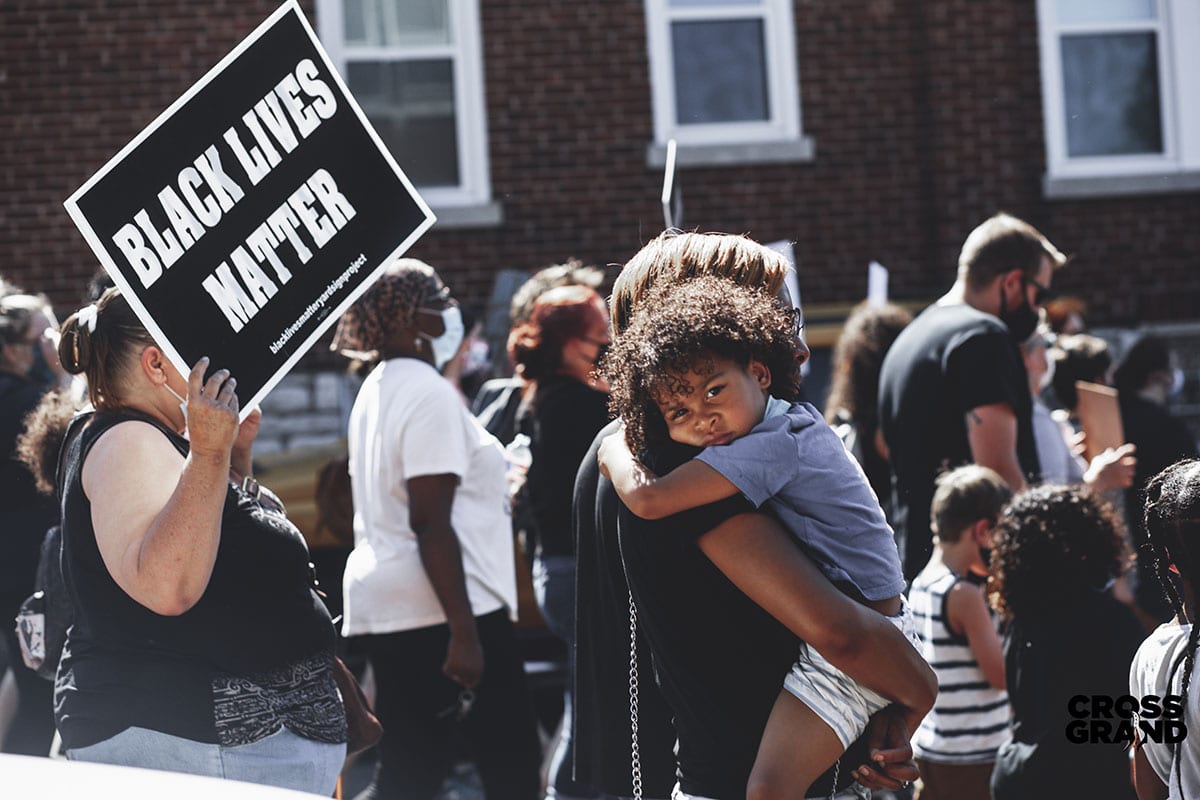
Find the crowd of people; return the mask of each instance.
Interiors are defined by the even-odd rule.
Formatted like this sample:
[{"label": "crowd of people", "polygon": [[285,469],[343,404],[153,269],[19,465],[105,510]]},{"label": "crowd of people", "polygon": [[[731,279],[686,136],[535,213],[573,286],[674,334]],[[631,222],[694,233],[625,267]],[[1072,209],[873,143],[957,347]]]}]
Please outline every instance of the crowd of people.
[{"label": "crowd of people", "polygon": [[[259,411],[239,417],[236,376],[203,358],[185,376],[174,368],[118,289],[96,284],[60,327],[46,299],[0,283],[0,424],[3,551],[0,596],[11,619],[53,566],[74,616],[49,671],[22,661],[33,642],[5,626],[6,663],[15,678],[3,752],[47,755],[56,731],[67,758],[244,780],[331,796],[358,737],[342,653],[349,641],[370,665],[373,708],[384,728],[363,800],[432,800],[464,755],[475,765],[486,798],[775,798],[889,796],[895,798],[1187,798],[1200,794],[1200,753],[1193,741],[1077,739],[1064,733],[1087,715],[1077,700],[1177,696],[1180,721],[1200,725],[1200,693],[1190,689],[1200,629],[1192,626],[1200,559],[1200,469],[1194,438],[1167,408],[1182,379],[1166,341],[1147,335],[1114,359],[1108,341],[1087,333],[1082,304],[1052,300],[1054,275],[1069,259],[1034,226],[998,213],[967,235],[950,291],[915,317],[900,304],[863,304],[852,310],[833,354],[830,396],[809,398],[800,375],[810,352],[786,286],[787,258],[741,235],[664,232],[626,262],[604,301],[604,271],[572,261],[538,271],[513,297],[504,376],[471,391],[463,362],[474,352],[464,312],[434,268],[411,257],[393,261],[338,321],[331,345],[363,374],[346,430],[354,544],[344,568],[344,618],[330,619],[302,536],[275,495],[253,477]],[[517,631],[519,558],[528,559],[537,610],[566,653],[561,720],[543,740]],[[1092,447],[1075,382],[1115,386],[1125,440]]]}]

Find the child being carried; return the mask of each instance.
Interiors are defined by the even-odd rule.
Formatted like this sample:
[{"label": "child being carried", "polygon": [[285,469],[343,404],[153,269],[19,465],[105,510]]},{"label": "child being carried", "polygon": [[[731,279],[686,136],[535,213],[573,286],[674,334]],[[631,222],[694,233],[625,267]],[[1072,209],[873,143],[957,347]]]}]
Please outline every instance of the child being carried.
[{"label": "child being carried", "polygon": [[[624,421],[624,431],[606,438],[599,451],[600,467],[630,510],[642,518],[657,519],[740,494],[756,507],[766,506],[831,582],[849,596],[889,618],[914,643],[914,622],[903,596],[904,580],[893,534],[860,466],[811,404],[798,402],[803,347],[796,314],[764,294],[715,278],[699,278],[678,286],[657,288],[612,347],[602,367],[612,388],[611,407]],[[781,794],[801,793],[859,737],[871,715],[894,701],[908,707],[914,727],[927,709],[902,697],[888,698],[855,681],[805,644],[770,715],[751,779],[752,784],[779,787]],[[666,438],[702,449],[693,459],[660,478],[633,455]],[[910,696],[919,696],[922,687],[914,683]]]}]

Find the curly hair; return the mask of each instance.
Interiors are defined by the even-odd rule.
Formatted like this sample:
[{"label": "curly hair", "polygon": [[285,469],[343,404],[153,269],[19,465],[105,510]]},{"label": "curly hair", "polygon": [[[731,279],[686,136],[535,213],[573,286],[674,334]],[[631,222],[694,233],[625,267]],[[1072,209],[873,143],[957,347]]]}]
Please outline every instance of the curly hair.
[{"label": "curly hair", "polygon": [[1081,485],[1064,486],[1042,485],[1030,489],[1016,496],[1005,509],[993,533],[993,546],[990,567],[989,594],[993,607],[1008,619],[1036,614],[1043,609],[1068,603],[1089,591],[1101,591],[1124,572],[1130,561],[1121,524],[1109,505]]},{"label": "curly hair", "polygon": [[793,309],[782,308],[771,294],[707,275],[681,284],[663,284],[653,288],[633,315],[628,327],[617,337],[599,369],[611,386],[610,410],[624,421],[628,444],[634,453],[644,452],[650,443],[658,444],[666,438],[666,428],[654,398],[686,391],[681,379],[687,372],[711,373],[713,357],[725,357],[745,367],[753,358],[771,370],[770,394],[783,400],[796,401],[800,394],[800,366],[807,351],[799,335],[799,314]]},{"label": "curly hair", "polygon": [[879,377],[883,359],[900,332],[912,321],[912,314],[902,307],[889,303],[876,307],[863,302],[855,306],[846,321],[833,353],[833,376],[826,404],[826,420],[832,424],[839,412],[843,412],[873,437],[878,425],[878,395]]},{"label": "curly hair", "polygon": [[69,422],[77,409],[69,391],[52,391],[45,394],[37,407],[25,417],[23,431],[17,439],[16,458],[26,466],[34,476],[37,489],[42,494],[53,495],[56,488],[56,473],[58,456]]}]

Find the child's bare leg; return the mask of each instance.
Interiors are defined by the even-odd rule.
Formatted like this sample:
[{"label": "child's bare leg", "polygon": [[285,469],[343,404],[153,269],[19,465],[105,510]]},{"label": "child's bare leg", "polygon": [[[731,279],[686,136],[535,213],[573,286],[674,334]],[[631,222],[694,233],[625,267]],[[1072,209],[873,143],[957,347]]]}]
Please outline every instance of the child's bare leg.
[{"label": "child's bare leg", "polygon": [[811,784],[843,754],[844,747],[832,728],[809,707],[784,689],[777,699],[767,722],[747,788],[747,800],[800,800],[805,797]]}]

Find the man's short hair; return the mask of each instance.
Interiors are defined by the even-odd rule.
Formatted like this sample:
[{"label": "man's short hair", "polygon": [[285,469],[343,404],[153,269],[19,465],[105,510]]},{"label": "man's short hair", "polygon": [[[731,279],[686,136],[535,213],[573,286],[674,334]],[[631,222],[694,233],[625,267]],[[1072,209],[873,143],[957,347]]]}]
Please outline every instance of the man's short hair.
[{"label": "man's short hair", "polygon": [[561,286],[578,285],[597,290],[604,281],[604,272],[596,267],[587,266],[577,259],[569,259],[567,262],[549,266],[537,271],[515,291],[510,304],[510,320],[513,326],[529,321],[536,301],[545,292]]},{"label": "man's short hair", "polygon": [[994,279],[1014,269],[1021,269],[1027,278],[1036,279],[1044,257],[1049,258],[1055,270],[1064,265],[1068,259],[1046,237],[1030,224],[1006,213],[998,213],[976,227],[968,236],[959,255],[958,276],[973,290],[983,289],[992,283]]},{"label": "man's short hair", "polygon": [[988,468],[980,465],[969,464],[941,474],[936,481],[936,489],[931,506],[931,517],[932,527],[939,540],[945,542],[957,542],[965,531],[981,519],[995,523],[1003,507],[1012,497],[1011,490],[1000,475]]}]

